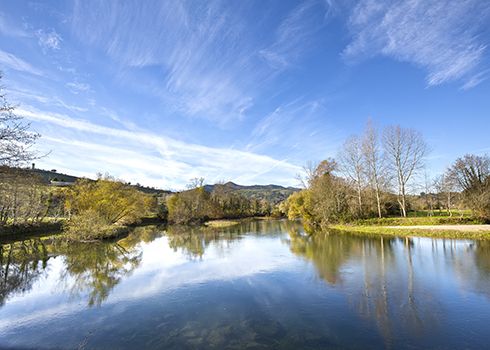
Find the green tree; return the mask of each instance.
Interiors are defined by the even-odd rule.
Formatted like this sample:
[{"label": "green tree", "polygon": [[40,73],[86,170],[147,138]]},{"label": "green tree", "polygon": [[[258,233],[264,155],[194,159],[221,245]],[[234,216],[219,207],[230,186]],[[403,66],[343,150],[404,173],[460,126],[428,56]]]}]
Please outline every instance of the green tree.
[{"label": "green tree", "polygon": [[95,238],[110,235],[115,227],[120,227],[138,222],[141,218],[145,216],[149,213],[153,203],[153,198],[124,183],[109,177],[105,177],[94,181],[86,179],[79,180],[68,192],[65,204],[66,208],[70,215],[69,221],[66,226],[66,231],[71,234],[85,238]]}]

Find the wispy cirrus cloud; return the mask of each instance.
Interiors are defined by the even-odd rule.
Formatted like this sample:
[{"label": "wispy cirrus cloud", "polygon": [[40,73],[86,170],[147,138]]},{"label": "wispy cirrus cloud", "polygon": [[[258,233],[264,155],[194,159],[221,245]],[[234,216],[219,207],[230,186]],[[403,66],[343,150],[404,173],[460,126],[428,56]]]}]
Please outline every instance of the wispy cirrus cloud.
[{"label": "wispy cirrus cloud", "polygon": [[91,88],[89,84],[76,81],[72,82],[70,82],[66,84],[66,87],[68,87],[72,93],[77,94],[81,93],[82,92],[86,92],[91,91]]},{"label": "wispy cirrus cloud", "polygon": [[18,57],[13,54],[0,50],[0,65],[14,70],[32,74],[35,75],[41,76],[43,75],[42,71],[34,67],[29,63]]},{"label": "wispy cirrus cloud", "polygon": [[[247,150],[257,152],[268,150],[269,151],[276,150],[288,154],[288,159],[299,165],[308,161],[315,161],[324,159],[332,155],[334,151],[340,142],[342,136],[337,129],[328,121],[328,112],[324,101],[320,99],[314,100],[306,100],[303,98],[299,98],[288,103],[279,106],[257,122],[246,147]],[[320,133],[318,131],[326,128],[329,131]],[[308,150],[306,155],[304,150]]]},{"label": "wispy cirrus cloud", "polygon": [[31,35],[27,31],[8,20],[8,17],[2,13],[0,13],[0,34],[6,35],[7,36],[20,38],[29,36]]},{"label": "wispy cirrus cloud", "polygon": [[333,7],[332,1],[325,1],[309,0],[301,3],[292,10],[283,20],[276,31],[275,40],[270,46],[260,51],[260,55],[274,68],[282,69],[289,66],[305,53],[308,47],[312,45],[312,37],[325,23],[325,19],[328,15]]},{"label": "wispy cirrus cloud", "polygon": [[352,12],[348,24],[354,39],[343,51],[344,58],[353,59],[382,55],[395,58],[400,61],[412,63],[427,69],[427,85],[432,86],[456,80],[463,81],[465,88],[473,87],[485,79],[481,66],[488,44],[480,35],[483,25],[489,20],[490,6],[488,2],[473,0],[463,0],[459,1],[445,0],[426,1],[422,0],[397,0],[383,1],[368,0],[359,2]]},{"label": "wispy cirrus cloud", "polygon": [[246,29],[239,16],[217,1],[208,2],[197,4],[193,2],[128,2],[124,4],[117,2],[79,1],[74,5],[73,20],[73,30],[81,40],[101,48],[115,61],[127,68],[158,68],[158,78],[154,78],[152,83],[145,84],[147,90],[160,97],[173,109],[193,117],[200,117],[219,122],[240,119],[248,108],[253,104],[253,88],[258,81],[256,69],[250,65],[250,48],[245,41]]},{"label": "wispy cirrus cloud", "polygon": [[[135,131],[108,127],[65,115],[24,108],[16,112],[30,121],[41,123],[45,129],[45,148],[51,146],[56,148],[56,153],[50,156],[50,164],[64,166],[76,172],[81,168],[84,173],[111,170],[113,174],[126,180],[143,182],[158,187],[182,188],[189,179],[202,176],[212,183],[221,180],[239,180],[246,184],[253,184],[258,176],[263,180],[287,185],[291,185],[295,175],[299,170],[299,166],[256,153],[229,148],[217,148],[188,143],[155,134],[142,130]],[[60,127],[72,132],[71,137],[62,139],[58,136]],[[97,134],[105,138],[96,138]],[[50,124],[55,128],[47,128]]]}]

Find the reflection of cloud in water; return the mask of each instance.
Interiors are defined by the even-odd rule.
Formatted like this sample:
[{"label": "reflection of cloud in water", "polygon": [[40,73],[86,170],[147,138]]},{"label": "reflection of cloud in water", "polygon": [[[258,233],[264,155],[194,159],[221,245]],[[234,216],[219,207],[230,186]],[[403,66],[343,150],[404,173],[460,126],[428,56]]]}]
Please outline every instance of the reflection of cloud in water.
[{"label": "reflection of cloud in water", "polygon": [[[261,237],[246,237],[228,242],[225,247],[218,241],[210,242],[200,261],[190,260],[187,253],[179,249],[175,250],[169,247],[167,237],[162,237],[142,246],[143,254],[139,267],[128,277],[115,287],[103,305],[117,304],[124,308],[125,303],[178,289],[216,281],[227,281],[254,275],[260,273],[269,273],[283,269],[289,269],[297,260],[287,254],[288,248],[275,238]],[[14,296],[0,312],[0,331],[6,332],[10,328],[46,321],[51,318],[59,318],[86,309],[86,304],[79,301],[86,296],[80,293],[79,298],[71,298],[65,287],[74,283],[72,275],[60,286],[60,278],[65,272],[64,260],[59,257],[48,262],[49,272],[45,279],[38,280],[28,294]]]},{"label": "reflection of cloud in water", "polygon": [[[287,254],[287,249],[277,239],[252,237],[234,241],[229,245],[225,252],[219,243],[213,242],[206,250],[200,262],[188,261],[184,252],[179,251],[175,252],[167,244],[167,240],[165,236],[146,247],[141,266],[126,284],[120,285],[111,297],[111,302],[141,297],[164,292],[186,286],[219,280],[223,281],[246,277],[259,273],[268,273],[282,269],[287,269],[297,261]],[[132,288],[133,284],[144,286],[137,288]]]}]

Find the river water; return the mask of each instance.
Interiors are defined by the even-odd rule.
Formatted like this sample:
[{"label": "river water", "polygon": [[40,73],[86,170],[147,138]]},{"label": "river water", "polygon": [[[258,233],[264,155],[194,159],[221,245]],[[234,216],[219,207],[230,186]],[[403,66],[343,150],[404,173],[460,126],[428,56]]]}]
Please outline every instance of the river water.
[{"label": "river water", "polygon": [[114,242],[74,244],[42,237],[2,244],[1,248],[0,315],[0,349],[341,349],[482,349],[490,347],[490,242],[482,241],[409,238],[364,237],[346,234],[320,233],[309,237],[299,224],[286,221],[255,221],[224,229],[173,227],[139,227],[126,238]]}]

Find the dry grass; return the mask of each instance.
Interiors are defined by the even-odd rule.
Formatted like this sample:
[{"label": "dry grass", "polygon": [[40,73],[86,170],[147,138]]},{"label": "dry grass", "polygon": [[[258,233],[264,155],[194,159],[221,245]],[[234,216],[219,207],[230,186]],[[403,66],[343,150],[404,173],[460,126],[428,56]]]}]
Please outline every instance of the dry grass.
[{"label": "dry grass", "polygon": [[205,223],[206,226],[214,228],[221,228],[233,226],[239,224],[239,221],[229,220],[213,220]]}]

